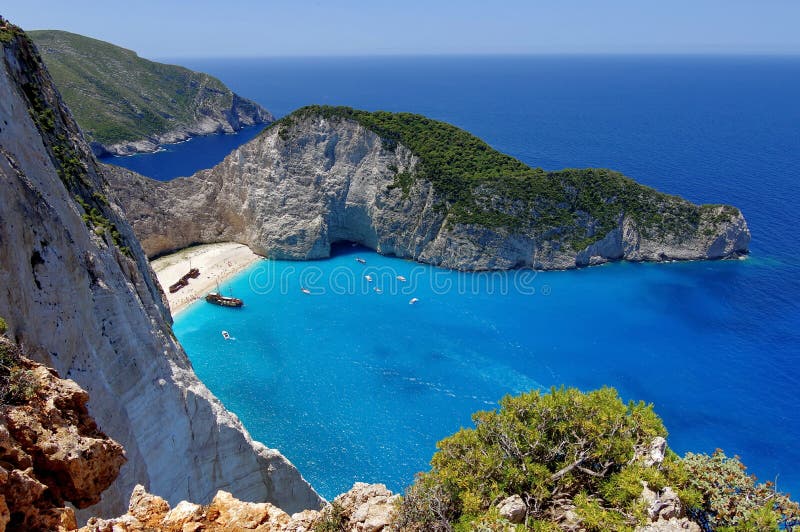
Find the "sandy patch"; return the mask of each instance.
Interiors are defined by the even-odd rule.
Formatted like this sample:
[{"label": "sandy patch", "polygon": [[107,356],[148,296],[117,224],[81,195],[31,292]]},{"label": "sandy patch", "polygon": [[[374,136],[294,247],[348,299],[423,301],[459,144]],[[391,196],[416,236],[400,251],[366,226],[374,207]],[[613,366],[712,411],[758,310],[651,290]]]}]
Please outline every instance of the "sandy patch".
[{"label": "sandy patch", "polygon": [[[159,258],[150,263],[168,299],[172,315],[176,315],[194,301],[205,296],[208,292],[216,290],[216,285],[246,268],[261,258],[244,245],[236,243],[218,243],[191,247]],[[169,293],[168,288],[190,270],[190,268],[199,268],[200,276],[196,279],[190,279],[189,284],[175,293]]]}]

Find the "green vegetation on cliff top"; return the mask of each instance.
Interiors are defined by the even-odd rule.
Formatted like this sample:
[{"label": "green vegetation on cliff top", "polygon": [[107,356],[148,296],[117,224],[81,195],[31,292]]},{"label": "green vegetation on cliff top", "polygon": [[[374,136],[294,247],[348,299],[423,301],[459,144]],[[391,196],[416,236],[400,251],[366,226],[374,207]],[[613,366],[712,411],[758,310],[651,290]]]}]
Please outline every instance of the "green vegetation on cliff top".
[{"label": "green vegetation on cliff top", "polygon": [[[398,172],[394,183],[407,194],[416,178],[430,181],[443,200],[442,204],[449,212],[453,222],[533,231],[551,238],[562,238],[577,251],[600,239],[616,226],[623,214],[632,217],[640,231],[671,235],[681,238],[697,229],[701,219],[717,206],[698,206],[678,197],[665,194],[639,184],[617,172],[604,169],[568,169],[552,172],[530,167],[514,158],[499,152],[477,137],[452,125],[411,113],[369,112],[345,107],[309,106],[296,111],[273,124],[270,128],[278,128],[280,137],[288,141],[292,126],[309,117],[318,116],[328,119],[353,120],[380,136],[386,149],[394,149],[399,143],[410,149],[420,160],[413,175]],[[718,223],[726,221],[738,212],[734,207],[723,207],[723,214],[710,221]]]},{"label": "green vegetation on cliff top", "polygon": [[[26,32],[38,47],[44,61],[65,101],[88,139],[107,145],[127,141],[134,141],[192,125],[206,110],[213,109],[221,112],[231,108],[234,95],[221,81],[209,75],[192,71],[183,67],[158,63],[141,58],[135,52],[102,41],[62,31],[42,30]],[[257,104],[248,102],[255,110]]]}]

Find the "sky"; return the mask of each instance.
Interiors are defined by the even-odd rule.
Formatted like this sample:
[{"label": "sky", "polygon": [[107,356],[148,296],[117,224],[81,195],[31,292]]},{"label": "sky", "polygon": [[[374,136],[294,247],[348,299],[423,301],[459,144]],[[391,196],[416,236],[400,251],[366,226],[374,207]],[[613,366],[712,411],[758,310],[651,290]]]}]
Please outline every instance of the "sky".
[{"label": "sky", "polygon": [[2,0],[0,14],[25,29],[61,29],[94,37],[132,49],[147,58],[456,54],[651,53],[728,54],[800,54],[800,0],[406,0],[398,1],[376,0],[139,0],[135,2],[72,0]]}]

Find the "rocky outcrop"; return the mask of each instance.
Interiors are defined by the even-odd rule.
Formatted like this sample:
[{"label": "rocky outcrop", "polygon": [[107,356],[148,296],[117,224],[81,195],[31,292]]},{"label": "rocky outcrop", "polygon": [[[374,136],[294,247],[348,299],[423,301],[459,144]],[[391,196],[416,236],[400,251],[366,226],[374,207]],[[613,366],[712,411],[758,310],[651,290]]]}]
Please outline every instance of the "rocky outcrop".
[{"label": "rocky outcrop", "polygon": [[137,486],[132,495],[127,515],[112,519],[91,519],[80,532],[110,532],[120,530],[128,532],[145,532],[153,530],[164,532],[209,531],[309,532],[316,530],[340,530],[358,532],[378,532],[388,530],[396,511],[397,496],[388,491],[383,484],[371,485],[357,482],[351,490],[337,497],[332,505],[326,507],[321,511],[308,510],[290,515],[268,503],[249,503],[238,500],[225,491],[218,492],[210,504],[205,506],[183,501],[171,509],[164,499],[150,494],[141,486]]},{"label": "rocky outcrop", "polygon": [[209,75],[177,66],[153,62],[139,57],[135,52],[95,39],[63,31],[43,30],[29,33],[41,52],[43,58],[96,155],[127,155],[158,150],[162,144],[181,142],[195,136],[217,133],[232,133],[246,126],[273,122],[273,116],[259,105],[234,93],[219,80]]},{"label": "rocky outcrop", "polygon": [[[71,530],[77,526],[73,509],[65,505],[66,500],[78,508],[85,508],[98,502],[102,493],[116,478],[125,459],[122,447],[99,430],[87,410],[88,394],[72,381],[59,379],[56,372],[22,357],[15,366],[15,371],[27,373],[31,386],[30,396],[22,404],[0,405],[0,530]],[[6,354],[12,347],[10,342],[0,339],[0,347]]]},{"label": "rocky outcrop", "polygon": [[672,488],[666,487],[659,492],[652,491],[645,483],[643,488],[642,499],[646,506],[650,523],[636,527],[636,532],[676,532],[680,531],[701,532],[700,526],[686,517],[684,509],[679,497]]},{"label": "rocky outcrop", "polygon": [[102,431],[124,446],[128,457],[119,477],[87,515],[120,515],[136,483],[174,503],[186,499],[206,504],[222,488],[244,500],[269,501],[288,512],[320,507],[321,499],[282,454],[253,441],[236,417],[225,409],[196,377],[190,363],[171,331],[170,318],[161,290],[134,235],[112,198],[105,179],[30,41],[16,29],[12,37],[3,40],[0,61],[0,263],[0,314],[8,324],[8,334],[33,357],[76,382],[93,397],[88,409]]},{"label": "rocky outcrop", "polygon": [[[739,209],[721,206],[700,208],[680,200],[690,211],[699,213],[694,222],[673,230],[669,227],[644,228],[631,213],[621,213],[614,229],[579,251],[563,240],[567,228],[556,228],[542,235],[532,227],[488,226],[459,222],[430,181],[415,178],[407,190],[397,184],[398,176],[415,174],[421,159],[401,142],[388,146],[386,140],[354,120],[308,114],[279,127],[274,127],[235,151],[214,168],[165,183],[153,181],[129,171],[107,166],[110,184],[148,255],[154,256],[192,244],[231,241],[245,244],[258,254],[277,259],[311,259],[327,257],[334,242],[354,241],[383,253],[459,270],[486,270],[518,268],[561,269],[592,265],[615,260],[650,261],[732,258],[746,252],[751,235]],[[501,216],[536,219],[536,212],[521,212],[518,203],[478,190],[472,193]],[[590,234],[598,223],[587,213],[571,212],[582,232]]]}]

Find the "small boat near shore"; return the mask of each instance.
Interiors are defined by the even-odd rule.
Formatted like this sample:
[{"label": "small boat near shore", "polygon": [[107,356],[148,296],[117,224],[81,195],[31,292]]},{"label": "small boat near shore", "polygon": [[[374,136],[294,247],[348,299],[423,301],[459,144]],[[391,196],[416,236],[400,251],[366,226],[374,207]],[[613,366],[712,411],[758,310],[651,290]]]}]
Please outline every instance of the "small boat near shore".
[{"label": "small boat near shore", "polygon": [[405,282],[407,281],[406,277],[405,277],[401,275],[397,275],[396,278],[399,282]]},{"label": "small boat near shore", "polygon": [[362,258],[358,257],[356,257],[356,261],[361,264],[366,264],[366,260]]},{"label": "small boat near shore", "polygon": [[301,291],[305,294],[310,295],[311,293],[310,289],[306,288],[301,288]]},{"label": "small boat near shore", "polygon": [[222,330],[221,333],[222,337],[226,340],[230,340],[231,338],[230,334],[226,330]]},{"label": "small boat near shore", "polygon": [[233,297],[224,296],[216,292],[212,292],[205,296],[206,302],[220,306],[238,308],[243,306],[243,300]]}]

